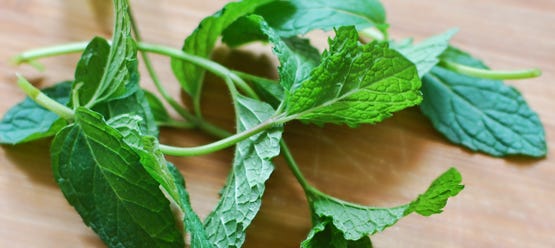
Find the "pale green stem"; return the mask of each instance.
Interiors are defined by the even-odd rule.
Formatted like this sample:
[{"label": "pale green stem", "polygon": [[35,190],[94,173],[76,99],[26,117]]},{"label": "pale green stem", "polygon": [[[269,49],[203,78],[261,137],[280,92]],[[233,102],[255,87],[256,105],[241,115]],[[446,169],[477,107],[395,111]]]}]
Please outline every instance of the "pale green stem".
[{"label": "pale green stem", "polygon": [[440,65],[448,69],[459,73],[464,75],[486,79],[503,80],[526,79],[531,78],[538,77],[542,74],[540,70],[536,68],[520,70],[510,71],[504,71],[483,69],[472,67],[449,61],[444,60],[440,62]]},{"label": "pale green stem", "polygon": [[[151,61],[146,52],[141,50],[141,55],[143,59],[146,68],[154,84],[158,91],[162,96],[163,99],[179,114],[185,119],[194,122],[198,122],[194,117],[194,116],[187,111],[184,107],[175,100],[163,86],[152,65]],[[142,42],[142,37],[139,30],[134,17],[130,5],[128,11],[130,18],[131,26],[137,42]]]},{"label": "pale green stem", "polygon": [[383,33],[381,33],[378,29],[370,27],[372,28],[367,28],[360,31],[359,30],[359,35],[373,40],[382,41],[386,38]]},{"label": "pale green stem", "polygon": [[67,107],[68,106],[63,105],[44,94],[38,89],[35,87],[21,75],[17,74],[18,81],[17,82],[18,86],[34,101],[38,104],[47,109],[53,112],[58,115],[64,119],[68,120],[72,120],[74,116],[74,111]]},{"label": "pale green stem", "polygon": [[212,143],[206,145],[194,147],[177,147],[165,145],[160,145],[160,149],[163,153],[167,155],[178,156],[195,156],[207,154],[227,148],[235,144],[248,138],[261,132],[274,126],[275,121],[274,123],[273,119],[270,119],[252,128],[242,132]]},{"label": "pale green stem", "polygon": [[281,152],[284,157],[289,168],[292,172],[295,177],[302,187],[305,193],[308,197],[308,193],[314,190],[314,189],[308,182],[300,170],[300,169],[284,140],[282,139],[280,142]]}]

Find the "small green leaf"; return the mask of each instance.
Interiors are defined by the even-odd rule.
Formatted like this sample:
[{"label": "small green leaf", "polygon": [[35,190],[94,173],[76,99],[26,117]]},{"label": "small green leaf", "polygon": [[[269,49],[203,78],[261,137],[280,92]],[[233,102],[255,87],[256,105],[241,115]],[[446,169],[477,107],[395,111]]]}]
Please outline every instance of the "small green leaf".
[{"label": "small green leaf", "polygon": [[79,106],[84,106],[91,107],[99,103],[111,100],[123,98],[128,96],[138,89],[135,85],[129,84],[138,80],[137,67],[137,49],[136,44],[131,35],[131,27],[130,18],[128,14],[128,4],[126,0],[114,0],[115,19],[114,33],[111,48],[103,38],[94,38],[89,44],[84,52],[75,72],[76,78],[74,85],[74,90],[78,90],[79,102]]},{"label": "small green leaf", "polygon": [[258,80],[250,80],[252,84],[254,90],[263,100],[269,104],[274,108],[277,108],[283,100],[285,94],[282,86],[278,83],[272,80],[267,80],[262,79]]},{"label": "small green leaf", "polygon": [[[52,112],[39,105],[28,97],[7,111],[0,123],[0,144],[9,144],[14,145],[32,141],[52,136],[65,126],[68,123]],[[68,103],[71,86],[71,82],[62,82],[43,90],[44,94],[64,105]]]},{"label": "small green leaf", "polygon": [[146,100],[147,101],[153,116],[154,120],[158,123],[166,123],[171,119],[163,104],[159,99],[159,98],[152,93],[146,90],[143,90]]},{"label": "small green leaf", "polygon": [[420,77],[422,77],[430,71],[439,61],[439,57],[449,46],[449,42],[452,37],[456,34],[457,30],[455,29],[451,29],[444,33],[434,36],[423,41],[416,45],[410,43],[400,44],[392,43],[391,48],[392,48],[398,51],[415,64],[418,70]]},{"label": "small green leaf", "polygon": [[191,247],[208,248],[213,247],[213,246],[208,239],[206,232],[202,223],[200,219],[197,214],[193,210],[189,199],[189,195],[186,189],[185,181],[183,177],[178,170],[173,164],[169,163],[168,162],[167,166],[174,179],[178,188],[179,195],[181,200],[181,208],[184,213],[184,220],[185,226],[187,230],[191,235]]},{"label": "small green leaf", "polygon": [[[472,150],[486,153],[494,156],[523,155],[535,157],[542,157],[546,155],[547,149],[544,129],[536,113],[531,109],[518,91],[512,87],[506,85],[501,81],[475,78],[463,75],[437,66],[423,78],[423,88],[424,100],[421,106],[422,112],[429,118],[436,129],[454,143],[459,144]],[[451,48],[441,57],[458,63],[470,66],[487,69],[482,62],[459,50]]]},{"label": "small green leaf", "polygon": [[184,247],[184,242],[183,236],[176,224],[169,202],[159,188],[159,183],[153,179],[143,166],[139,155],[123,140],[123,136],[115,129],[106,124],[101,115],[84,108],[78,108],[75,113],[75,123],[66,127],[56,135],[51,148],[51,154],[54,176],[69,203],[75,207],[85,223],[93,229],[109,247]]},{"label": "small green leaf", "polygon": [[333,226],[330,221],[322,221],[313,227],[309,233],[306,239],[301,244],[301,248],[373,248],[372,243],[369,237],[365,236],[358,240],[354,241],[345,239],[345,238],[342,232]]},{"label": "small green leaf", "polygon": [[[279,142],[281,138],[282,128],[278,126],[251,137],[237,144],[235,151],[235,156],[231,173],[222,192],[222,197],[215,209],[205,220],[205,227],[211,241],[217,247],[240,247],[245,240],[245,232],[261,206],[261,199],[265,189],[265,183],[274,169],[271,159],[280,153]],[[237,120],[238,132],[249,129],[270,118],[275,111],[267,104],[238,95]]]},{"label": "small green leaf", "polygon": [[141,134],[157,137],[159,132],[154,117],[143,91],[139,89],[132,94],[124,98],[116,99],[97,104],[93,109],[95,111],[102,114],[107,120],[122,115],[138,116],[143,120],[140,123]]},{"label": "small green leaf", "polygon": [[[233,2],[229,3],[216,13],[202,20],[198,27],[193,32],[185,41],[182,50],[185,52],[198,56],[208,58],[211,54],[216,42],[223,31],[236,20],[243,16],[253,12],[258,7],[275,0],[245,0],[238,2]],[[171,64],[174,74],[185,91],[194,97],[198,96],[202,87],[202,83],[204,75],[204,70],[197,66],[185,63],[177,59],[172,59]]]},{"label": "small green leaf", "polygon": [[292,92],[286,100],[289,117],[318,124],[331,123],[339,124],[343,123],[352,126],[364,123],[374,124],[392,115],[392,113],[417,104],[422,100],[420,89],[421,84],[414,64],[392,49],[388,49],[388,44],[374,42],[363,46],[359,44],[357,31],[352,27],[342,27],[336,31],[336,37],[330,41],[329,51],[325,51],[322,56],[321,64],[312,71],[309,78],[302,82]]},{"label": "small green leaf", "polygon": [[[394,224],[403,217],[414,212],[418,213],[425,216],[441,212],[449,197],[457,195],[464,187],[461,183],[462,179],[460,173],[452,167],[436,179],[430,186],[426,192],[421,195],[414,201],[408,204],[391,208],[382,208],[368,207],[343,201],[316,191],[309,193],[309,202],[313,210],[314,216],[313,218],[324,223],[328,221],[332,224],[337,231],[341,232],[346,240],[360,240],[366,236],[382,231],[386,228]],[[318,237],[312,233],[322,232],[322,224],[317,224],[306,242],[313,242],[314,237]],[[333,232],[335,229],[330,229],[333,238]]]},{"label": "small green leaf", "polygon": [[267,36],[270,42],[274,44],[273,51],[280,63],[279,69],[280,83],[286,91],[288,91],[295,87],[309,76],[311,71],[320,63],[320,55],[317,49],[310,45],[308,40],[295,37],[287,38],[282,38],[271,28],[267,24],[261,16],[252,15],[247,17],[245,17],[259,24],[259,29]]}]

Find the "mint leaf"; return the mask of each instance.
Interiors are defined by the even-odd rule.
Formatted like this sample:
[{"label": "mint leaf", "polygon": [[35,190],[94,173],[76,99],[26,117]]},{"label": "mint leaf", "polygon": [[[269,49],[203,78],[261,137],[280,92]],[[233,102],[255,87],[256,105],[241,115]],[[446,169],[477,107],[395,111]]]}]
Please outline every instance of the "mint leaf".
[{"label": "mint leaf", "polygon": [[271,28],[267,24],[261,16],[252,15],[244,18],[251,20],[259,25],[258,27],[268,38],[270,42],[274,44],[273,51],[280,63],[278,70],[280,78],[280,83],[287,92],[293,87],[295,87],[309,76],[311,71],[320,63],[320,56],[318,50],[312,46],[310,44],[308,40],[295,37],[287,38],[282,38]]},{"label": "mint leaf", "polygon": [[[385,33],[388,26],[385,19],[385,11],[379,0],[345,0],[341,1],[331,0],[310,1],[298,0],[291,1],[275,1],[269,4],[263,5],[256,9],[255,14],[262,16],[275,31],[278,36],[283,37],[291,37],[305,34],[313,30],[321,30],[328,31],[341,26],[356,26],[358,30],[369,27],[375,27]],[[248,42],[259,40],[265,41],[267,37],[260,30],[256,29],[256,25],[251,21],[241,18],[225,30],[222,41],[233,47],[241,45]]]},{"label": "mint leaf", "polygon": [[309,78],[299,84],[286,99],[288,115],[293,118],[318,124],[331,123],[339,124],[344,123],[352,127],[362,123],[376,123],[391,115],[391,113],[420,103],[422,98],[419,90],[421,85],[415,66],[396,51],[388,48],[388,44],[375,42],[365,45],[360,45],[358,41],[358,34],[354,27],[342,27],[336,31],[336,37],[330,41],[329,51],[325,51],[322,56],[321,64],[312,71]]},{"label": "mint leaf", "polygon": [[98,103],[106,101],[125,97],[133,93],[135,88],[129,88],[128,83],[134,80],[133,71],[137,71],[137,60],[136,56],[137,50],[136,44],[130,35],[131,29],[130,18],[128,14],[128,4],[126,0],[114,0],[115,18],[114,31],[111,48],[103,38],[94,38],[87,47],[80,60],[75,73],[76,77],[74,85],[74,90],[78,89],[80,102],[78,106],[84,106],[91,107]]},{"label": "mint leaf", "polygon": [[334,226],[328,220],[321,222],[314,226],[309,233],[307,239],[302,242],[301,245],[302,248],[322,248],[326,247],[331,248],[373,248],[372,243],[369,237],[365,236],[358,240],[354,241],[345,239],[343,233]]},{"label": "mint leaf", "polygon": [[277,108],[283,100],[285,94],[283,89],[281,85],[272,80],[266,80],[261,79],[257,80],[250,80],[252,84],[253,88],[257,95],[261,97],[266,103],[270,104],[273,108]]},{"label": "mint leaf", "polygon": [[159,183],[148,174],[141,163],[141,159],[129,145],[124,142],[123,137],[119,132],[106,124],[101,115],[83,108],[78,108],[75,113],[75,123],[66,127],[56,135],[51,148],[51,155],[54,174],[56,180],[69,203],[75,207],[85,223],[93,229],[109,247],[183,247],[184,243],[182,234],[177,227],[173,214],[169,206],[169,202],[159,188]]},{"label": "mint leaf", "polygon": [[[512,87],[506,85],[501,81],[475,78],[456,73],[438,66],[423,78],[423,88],[424,100],[421,106],[421,110],[431,121],[435,128],[452,142],[463,146],[471,150],[483,152],[494,156],[523,155],[535,157],[544,157],[547,152],[544,129],[536,113],[531,109],[518,91]],[[459,50],[451,48],[442,57],[458,63],[481,68],[487,68],[482,62]]]},{"label": "mint leaf", "polygon": [[[182,48],[183,51],[197,56],[208,58],[211,54],[216,42],[223,31],[236,20],[243,16],[253,12],[258,7],[275,0],[244,0],[244,1],[228,3],[224,8],[212,15],[203,19],[195,31],[186,39]],[[176,77],[185,91],[194,97],[198,96],[202,87],[202,82],[204,75],[204,70],[197,66],[185,63],[177,59],[172,59],[171,64],[172,69]]]},{"label": "mint leaf", "polygon": [[165,123],[169,122],[171,118],[170,117],[163,104],[154,94],[146,90],[143,90],[146,101],[147,101],[154,119],[159,125]]},{"label": "mint leaf", "polygon": [[[0,144],[9,144],[14,145],[32,141],[52,136],[66,125],[66,121],[62,119],[57,115],[39,105],[27,96],[23,101],[9,109],[0,123]],[[60,103],[64,105],[68,103],[71,86],[71,82],[61,82],[51,87],[44,89],[43,93]]]},{"label": "mint leaf", "polygon": [[[259,210],[266,181],[274,169],[271,159],[278,155],[280,151],[279,144],[283,127],[276,127],[251,137],[237,144],[232,170],[222,193],[222,197],[215,209],[205,220],[205,227],[211,242],[217,247],[240,247],[245,240],[245,231]],[[238,95],[237,108],[237,122],[238,132],[249,129],[270,118],[275,111],[267,104]]]},{"label": "mint leaf", "polygon": [[432,69],[439,61],[439,57],[449,46],[449,42],[452,37],[456,34],[457,30],[455,29],[451,29],[444,33],[429,38],[423,41],[416,45],[412,44],[413,43],[399,44],[394,43],[390,46],[394,49],[398,51],[415,64],[418,70],[418,74],[422,77]]},{"label": "mint leaf", "polygon": [[345,240],[364,242],[360,240],[369,235],[382,231],[386,228],[394,224],[403,217],[414,212],[426,216],[441,212],[449,197],[457,195],[464,187],[461,183],[462,179],[460,173],[452,167],[436,179],[430,186],[425,193],[421,194],[417,199],[408,204],[391,208],[382,208],[368,207],[343,201],[313,190],[309,195],[309,202],[313,210],[314,219],[321,222],[314,227],[309,236],[303,243],[309,244],[322,241],[325,237],[319,237],[317,233],[324,232],[323,227],[328,222],[333,224],[333,229],[331,226],[326,228],[331,234],[330,239],[338,235],[337,232],[341,232]]},{"label": "mint leaf", "polygon": [[209,241],[206,232],[200,219],[193,209],[192,209],[187,190],[186,191],[185,181],[183,177],[178,170],[173,164],[169,163],[167,165],[168,169],[172,175],[176,183],[181,201],[181,208],[184,213],[184,220],[185,226],[188,232],[191,233],[191,247],[198,247],[202,248],[213,247],[213,246]]},{"label": "mint leaf", "polygon": [[122,134],[124,140],[140,157],[141,163],[150,176],[159,183],[167,197],[175,204],[180,217],[182,216],[182,220],[187,231],[190,232],[192,237],[191,242],[191,247],[212,247],[208,240],[207,235],[199,218],[192,208],[190,203],[189,196],[185,188],[185,182],[183,177],[174,165],[166,161],[162,153],[159,148],[158,140],[154,137],[145,135],[141,130],[140,126],[141,118],[137,116],[125,115],[120,115],[109,120],[108,124],[117,130]]},{"label": "mint leaf", "polygon": [[344,0],[342,1],[330,0],[308,1],[298,0],[290,1],[277,1],[261,7],[255,13],[263,16],[270,26],[277,30],[281,37],[288,37],[306,33],[312,30],[319,29],[328,31],[336,27],[345,26],[355,26],[358,28],[364,28],[374,26],[383,31],[387,29],[388,26],[385,19],[385,11],[379,0]]},{"label": "mint leaf", "polygon": [[[157,137],[159,132],[154,117],[144,93],[141,89],[136,90],[130,95],[124,98],[112,100],[98,104],[92,109],[95,111],[102,114],[107,120],[122,115],[139,116],[142,120],[139,125],[140,131],[143,134]],[[128,85],[136,85],[137,88],[139,83],[135,82]]]}]

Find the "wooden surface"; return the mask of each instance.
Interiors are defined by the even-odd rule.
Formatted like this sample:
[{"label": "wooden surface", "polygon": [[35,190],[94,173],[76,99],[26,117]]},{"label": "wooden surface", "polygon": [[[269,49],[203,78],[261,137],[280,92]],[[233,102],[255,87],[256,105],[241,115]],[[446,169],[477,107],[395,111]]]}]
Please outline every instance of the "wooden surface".
[{"label": "wooden surface", "polygon": [[[428,218],[412,215],[372,238],[376,247],[555,247],[555,154],[551,149],[546,159],[507,158],[501,159],[471,152],[448,143],[415,108],[402,112],[381,124],[354,129],[338,126],[319,128],[292,123],[286,127],[286,138],[308,179],[320,189],[335,196],[367,205],[392,206],[409,201],[426,188],[432,179],[451,166],[456,166],[462,173],[466,189],[457,197],[449,201],[444,213]],[[461,30],[454,40],[455,44],[481,57],[496,69],[513,69],[535,66],[542,68],[545,75],[538,79],[508,82],[519,89],[545,125],[549,147],[555,148],[555,34],[555,0],[419,0],[389,0],[385,3],[393,37],[413,36],[420,39],[456,26]],[[48,140],[15,147],[5,146],[0,147],[0,247],[104,247],[96,235],[84,225],[74,209],[67,204],[53,179],[48,156]],[[37,72],[28,66],[14,67],[7,62],[9,57],[28,49],[68,42],[91,39],[95,35],[110,36],[111,20],[102,15],[102,1],[22,0],[0,0],[0,114],[24,98],[23,93],[16,87],[14,73],[19,71],[41,87],[72,78],[77,55],[42,60],[47,65],[45,73]],[[277,168],[269,182],[261,211],[249,230],[245,247],[297,247],[310,228],[309,214],[302,191],[281,159],[276,159]],[[159,1],[136,0],[132,2],[146,41],[178,47],[200,19],[221,7],[226,1],[163,0]],[[191,158],[171,158],[188,180],[194,206],[204,218],[215,204],[230,166],[233,151],[227,150],[210,155]],[[217,59],[229,65],[252,70],[247,64],[254,61],[257,65],[256,73],[275,76],[274,61],[268,49],[258,47],[256,54],[218,49]],[[215,122],[232,128],[229,102],[221,83],[210,77],[205,98],[207,116]],[[187,146],[204,144],[213,140],[209,136],[189,132],[163,130],[161,139],[163,143]],[[166,58],[154,57],[157,71],[176,97],[180,94]],[[145,87],[153,88],[144,72],[142,77]],[[322,47],[325,42],[320,32],[314,36],[322,39],[315,43]]]}]

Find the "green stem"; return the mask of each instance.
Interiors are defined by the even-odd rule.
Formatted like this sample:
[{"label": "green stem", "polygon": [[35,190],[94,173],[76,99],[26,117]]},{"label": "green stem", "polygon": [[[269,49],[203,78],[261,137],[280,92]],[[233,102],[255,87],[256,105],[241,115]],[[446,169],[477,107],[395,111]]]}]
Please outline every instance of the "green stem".
[{"label": "green stem", "polygon": [[[15,64],[30,63],[38,59],[72,53],[83,52],[88,44],[88,42],[77,42],[51,47],[42,48],[26,51],[11,59]],[[229,132],[198,118],[187,111],[177,102],[173,99],[162,85],[156,76],[152,79],[157,89],[166,101],[184,118],[191,122],[200,129],[212,135],[220,138],[230,136]],[[138,49],[141,51],[155,53],[172,57],[176,54],[185,54],[185,58],[195,58],[197,59],[185,60],[195,64],[198,61],[206,62],[197,64],[198,65],[219,76],[232,75],[226,68],[216,63],[206,59],[187,54],[180,50],[168,48],[161,49],[165,47],[151,45],[143,42],[138,42]],[[241,79],[238,76],[232,77],[233,82],[237,82],[241,83]],[[211,66],[213,65],[219,65],[210,70],[204,67],[207,66]],[[214,73],[214,70],[220,70],[222,73]],[[176,58],[183,59],[183,56],[176,56]],[[166,52],[170,49],[171,53]]]},{"label": "green stem", "polygon": [[542,74],[540,70],[536,68],[520,70],[510,71],[505,71],[491,70],[472,67],[449,61],[444,60],[440,62],[440,65],[448,69],[459,73],[464,75],[487,79],[502,80],[526,79],[531,78],[538,77]]},{"label": "green stem", "polygon": [[44,94],[38,89],[32,85],[29,81],[19,74],[17,74],[18,81],[17,82],[18,86],[33,100],[38,104],[51,111],[58,115],[64,119],[68,120],[72,120],[74,116],[74,112],[69,108],[61,104]]},{"label": "green stem", "polygon": [[236,134],[215,142],[206,145],[194,147],[176,147],[165,145],[160,145],[160,149],[163,153],[167,155],[178,156],[195,156],[207,154],[220,150],[227,148],[256,134],[270,128],[274,125],[275,121],[271,118],[266,121],[248,130]]},{"label": "green stem", "polygon": [[12,58],[11,60],[14,64],[18,65],[24,63],[30,63],[39,58],[52,57],[61,55],[74,53],[83,52],[88,44],[88,42],[78,42],[74,43],[71,43],[53,46],[37,49],[26,51]]},{"label": "green stem", "polygon": [[157,125],[161,127],[165,127],[180,128],[189,129],[196,128],[197,126],[190,122],[186,121],[179,121],[172,119],[170,119],[164,122],[157,122]]},{"label": "green stem", "polygon": [[386,39],[386,38],[383,33],[382,33],[378,30],[375,28],[367,28],[360,31],[359,30],[359,35],[373,40],[382,41]]},{"label": "green stem", "polygon": [[[150,59],[148,55],[145,51],[141,50],[141,56],[143,59],[146,68],[156,88],[166,102],[180,115],[186,120],[191,121],[194,119],[194,116],[191,114],[172,97],[162,84],[159,78],[154,69]],[[130,15],[130,20],[131,26],[137,42],[142,42],[142,37],[130,6],[129,5],[128,11],[129,17]]]},{"label": "green stem", "polygon": [[280,142],[281,151],[283,155],[290,170],[291,170],[295,177],[302,187],[305,193],[308,197],[308,193],[313,191],[314,189],[308,182],[300,170],[298,165],[295,160],[283,138]]}]

